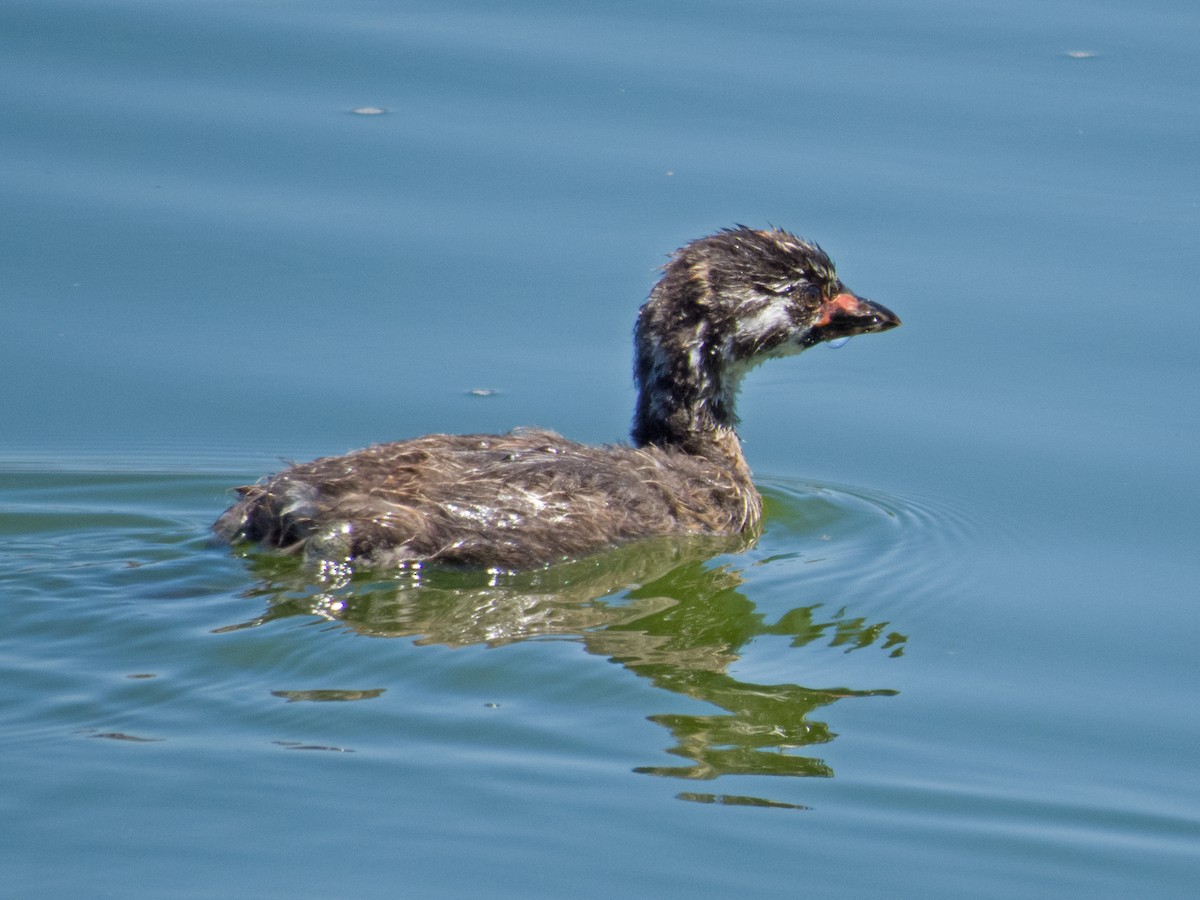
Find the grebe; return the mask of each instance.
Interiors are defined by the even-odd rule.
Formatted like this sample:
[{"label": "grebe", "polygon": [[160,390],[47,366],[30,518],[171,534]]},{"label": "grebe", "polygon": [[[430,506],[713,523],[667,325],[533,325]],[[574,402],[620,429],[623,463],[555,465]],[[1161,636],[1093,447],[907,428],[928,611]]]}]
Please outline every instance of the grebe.
[{"label": "grebe", "polygon": [[544,430],[523,429],[502,435],[429,435],[292,466],[256,484],[237,488],[241,498],[214,523],[215,534],[229,542],[250,541],[317,560],[383,566],[412,566],[428,562],[517,570],[590,554],[620,542],[668,534],[742,535],[758,530],[763,510],[736,433],[735,397],[744,374],[763,360],[796,354],[820,342],[891,329],[901,323],[892,312],[849,291],[837,276],[831,259],[815,244],[780,229],[756,230],[738,226],[689,243],[672,256],[638,316],[635,328],[635,378],[638,394],[631,445],[587,446]]}]

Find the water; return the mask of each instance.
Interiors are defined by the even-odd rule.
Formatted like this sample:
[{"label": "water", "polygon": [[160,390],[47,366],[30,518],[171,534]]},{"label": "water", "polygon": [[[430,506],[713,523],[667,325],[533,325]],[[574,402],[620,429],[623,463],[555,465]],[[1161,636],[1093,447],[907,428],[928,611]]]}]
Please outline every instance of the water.
[{"label": "water", "polygon": [[[16,896],[570,896],[1192,897],[1200,868],[1195,696],[1197,500],[1196,246],[1200,232],[1195,9],[1184,3],[648,4],[176,3],[43,1],[0,5],[4,255],[0,262],[0,557],[4,878]],[[590,442],[620,439],[630,419],[629,327],[665,253],[692,237],[737,222],[784,225],[822,242],[849,286],[897,311],[904,328],[762,367],[744,386],[742,437],[767,503],[767,532],[753,549],[653,544],[529,576],[326,577],[210,544],[206,528],[228,501],[227,489],[298,459],[422,433],[541,425]]]}]

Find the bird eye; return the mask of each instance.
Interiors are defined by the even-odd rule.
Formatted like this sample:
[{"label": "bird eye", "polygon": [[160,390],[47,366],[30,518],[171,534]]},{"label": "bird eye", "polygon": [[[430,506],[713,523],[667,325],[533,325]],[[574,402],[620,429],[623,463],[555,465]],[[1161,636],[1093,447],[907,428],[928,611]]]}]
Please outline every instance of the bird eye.
[{"label": "bird eye", "polygon": [[820,289],[810,282],[806,281],[796,281],[788,285],[787,296],[804,301],[807,305],[820,299]]}]

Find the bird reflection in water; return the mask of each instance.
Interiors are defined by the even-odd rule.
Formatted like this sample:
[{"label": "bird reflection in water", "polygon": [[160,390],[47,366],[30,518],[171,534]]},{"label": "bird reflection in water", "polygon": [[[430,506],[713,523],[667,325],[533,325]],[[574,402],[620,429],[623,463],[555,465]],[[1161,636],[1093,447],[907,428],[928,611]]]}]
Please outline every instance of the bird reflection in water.
[{"label": "bird reflection in water", "polygon": [[[217,629],[226,633],[293,616],[318,616],[373,637],[412,637],[417,645],[498,646],[531,639],[551,637],[576,640],[590,653],[606,657],[665,690],[705,702],[721,711],[708,714],[661,713],[649,718],[669,730],[675,742],[668,752],[687,761],[683,766],[638,766],[640,774],[708,780],[723,775],[833,776],[825,761],[800,751],[830,742],[836,735],[812,714],[844,698],[895,695],[895,690],[751,683],[728,674],[749,643],[766,635],[789,639],[791,647],[834,646],[848,651],[873,649],[895,658],[903,654],[907,636],[843,610],[830,614],[821,603],[798,606],[769,622],[744,592],[746,557],[725,557],[753,545],[756,536],[661,539],[631,544],[597,556],[542,569],[515,573],[416,568],[386,576],[331,567],[320,577],[294,561],[264,554],[249,557],[257,582],[247,595],[267,602],[266,612],[250,621]],[[688,792],[679,798],[706,803],[778,805],[758,798]]]}]

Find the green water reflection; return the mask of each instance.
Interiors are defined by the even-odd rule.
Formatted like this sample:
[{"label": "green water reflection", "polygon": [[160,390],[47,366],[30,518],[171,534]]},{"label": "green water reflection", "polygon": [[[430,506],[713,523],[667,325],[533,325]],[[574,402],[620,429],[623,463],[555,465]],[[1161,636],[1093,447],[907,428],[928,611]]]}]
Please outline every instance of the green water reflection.
[{"label": "green water reflection", "polygon": [[[743,570],[720,554],[743,548],[733,542],[708,540],[690,542],[650,542],[533,573],[501,574],[437,570],[400,573],[384,579],[333,570],[316,579],[289,560],[258,556],[250,563],[258,582],[247,594],[266,603],[266,611],[255,619],[220,630],[238,630],[293,616],[317,616],[339,622],[366,636],[415,638],[417,644],[496,646],[549,636],[579,640],[590,653],[606,657],[666,691],[707,703],[717,710],[703,714],[659,713],[648,717],[669,731],[674,742],[666,751],[687,762],[677,766],[645,766],[634,769],[641,774],[707,780],[724,775],[833,776],[824,760],[802,752],[836,737],[827,724],[814,717],[820,709],[845,698],[895,695],[888,688],[755,683],[729,674],[749,643],[766,636],[784,637],[797,652],[811,646],[842,648],[846,652],[873,649],[894,658],[902,655],[908,636],[844,609],[829,613],[821,603],[797,606],[772,619],[760,612],[748,594]],[[771,803],[754,798],[691,793],[680,797],[698,802]]]}]

